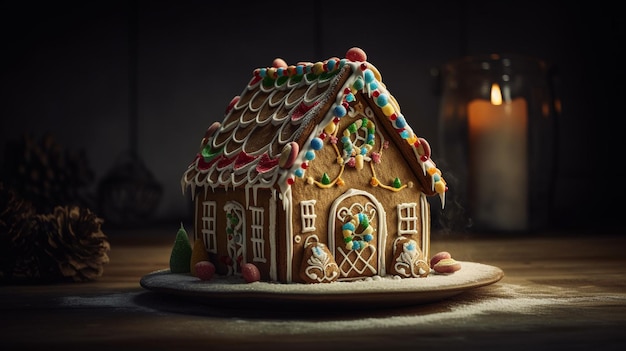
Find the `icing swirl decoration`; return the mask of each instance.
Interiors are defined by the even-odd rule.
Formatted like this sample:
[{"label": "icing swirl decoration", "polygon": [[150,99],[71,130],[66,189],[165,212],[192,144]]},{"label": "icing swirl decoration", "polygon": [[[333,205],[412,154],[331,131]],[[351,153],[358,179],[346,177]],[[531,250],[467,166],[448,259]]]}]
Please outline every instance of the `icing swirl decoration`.
[{"label": "icing swirl decoration", "polygon": [[[342,232],[344,239],[346,249],[351,250],[360,250],[366,248],[371,240],[373,239],[373,233],[375,229],[370,225],[368,216],[362,212],[353,215],[350,221],[346,223],[342,226]],[[360,233],[357,233],[357,229],[361,229]]]}]

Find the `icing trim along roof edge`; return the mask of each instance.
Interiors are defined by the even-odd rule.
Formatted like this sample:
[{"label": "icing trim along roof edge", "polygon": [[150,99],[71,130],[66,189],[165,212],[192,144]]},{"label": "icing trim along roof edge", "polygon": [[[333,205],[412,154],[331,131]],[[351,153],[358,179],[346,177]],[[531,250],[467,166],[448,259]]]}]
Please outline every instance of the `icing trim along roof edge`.
[{"label": "icing trim along roof edge", "polygon": [[253,76],[242,93],[230,102],[222,122],[214,122],[205,133],[200,150],[185,172],[181,180],[182,190],[190,186],[194,197],[196,187],[209,188],[264,187],[278,186],[284,194],[292,184],[305,177],[307,167],[341,119],[351,112],[350,102],[355,101],[355,95],[359,92],[371,99],[389,121],[391,127],[411,150],[427,183],[422,185],[427,195],[439,195],[443,208],[447,186],[440,171],[430,157],[430,146],[426,140],[417,136],[402,114],[397,102],[387,89],[377,68],[367,60],[365,52],[358,48],[351,48],[344,59],[330,58],[322,62],[303,62],[289,66],[281,59],[274,60],[272,67],[258,68],[253,71]]}]

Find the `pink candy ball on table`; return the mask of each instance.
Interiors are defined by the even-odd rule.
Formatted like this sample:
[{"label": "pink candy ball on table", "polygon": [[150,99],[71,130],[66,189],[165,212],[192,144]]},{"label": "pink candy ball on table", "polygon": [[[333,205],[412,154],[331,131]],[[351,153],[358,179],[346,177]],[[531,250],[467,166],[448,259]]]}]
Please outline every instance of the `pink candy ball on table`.
[{"label": "pink candy ball on table", "polygon": [[367,56],[365,52],[360,48],[356,47],[353,47],[348,50],[346,54],[346,58],[351,61],[356,62],[363,62],[367,61]]},{"label": "pink candy ball on table", "polygon": [[430,263],[430,267],[436,272],[442,274],[448,274],[453,273],[461,269],[461,264],[452,258],[450,253],[446,251],[443,251],[436,254],[431,258]]},{"label": "pink candy ball on table", "polygon": [[443,252],[439,252],[433,256],[432,257],[430,261],[430,267],[433,268],[439,261],[443,259],[447,259],[451,258],[451,254],[450,253],[446,251],[441,251]]},{"label": "pink candy ball on table", "polygon": [[196,263],[194,267],[196,271],[196,275],[199,279],[204,280],[209,280],[213,278],[216,269],[213,263],[209,261],[200,261]]},{"label": "pink candy ball on table", "polygon": [[435,264],[433,268],[437,273],[446,274],[450,274],[455,272],[461,269],[461,264],[452,258],[446,258],[441,260],[436,264]]},{"label": "pink candy ball on table", "polygon": [[242,276],[247,283],[251,283],[253,282],[260,281],[260,272],[259,270],[254,264],[250,263],[246,263],[242,265],[241,270]]}]

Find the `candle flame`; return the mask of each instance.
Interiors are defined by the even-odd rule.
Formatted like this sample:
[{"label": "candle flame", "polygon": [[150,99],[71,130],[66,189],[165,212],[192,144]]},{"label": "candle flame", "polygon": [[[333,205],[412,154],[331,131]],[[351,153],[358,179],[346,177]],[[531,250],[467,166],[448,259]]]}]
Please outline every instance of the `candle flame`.
[{"label": "candle flame", "polygon": [[497,83],[493,83],[491,89],[491,103],[494,105],[501,105],[502,103],[502,93],[500,87]]}]

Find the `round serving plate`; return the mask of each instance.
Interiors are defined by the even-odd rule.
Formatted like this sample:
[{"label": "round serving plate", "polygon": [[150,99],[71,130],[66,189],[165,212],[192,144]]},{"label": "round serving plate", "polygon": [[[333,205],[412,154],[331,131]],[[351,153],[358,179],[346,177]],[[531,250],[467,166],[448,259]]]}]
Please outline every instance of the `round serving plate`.
[{"label": "round serving plate", "polygon": [[283,305],[292,303],[304,305],[360,304],[365,302],[379,306],[392,306],[421,304],[445,299],[473,289],[496,283],[505,275],[499,267],[464,261],[460,270],[451,274],[432,274],[423,278],[410,278],[400,279],[392,277],[374,277],[356,281],[313,284],[260,282],[246,283],[241,277],[235,276],[226,277],[217,276],[210,280],[204,281],[189,274],[172,273],[167,269],[156,271],[143,276],[139,282],[142,287],[153,292],[171,294],[205,303],[216,304],[251,302],[276,303]]}]

